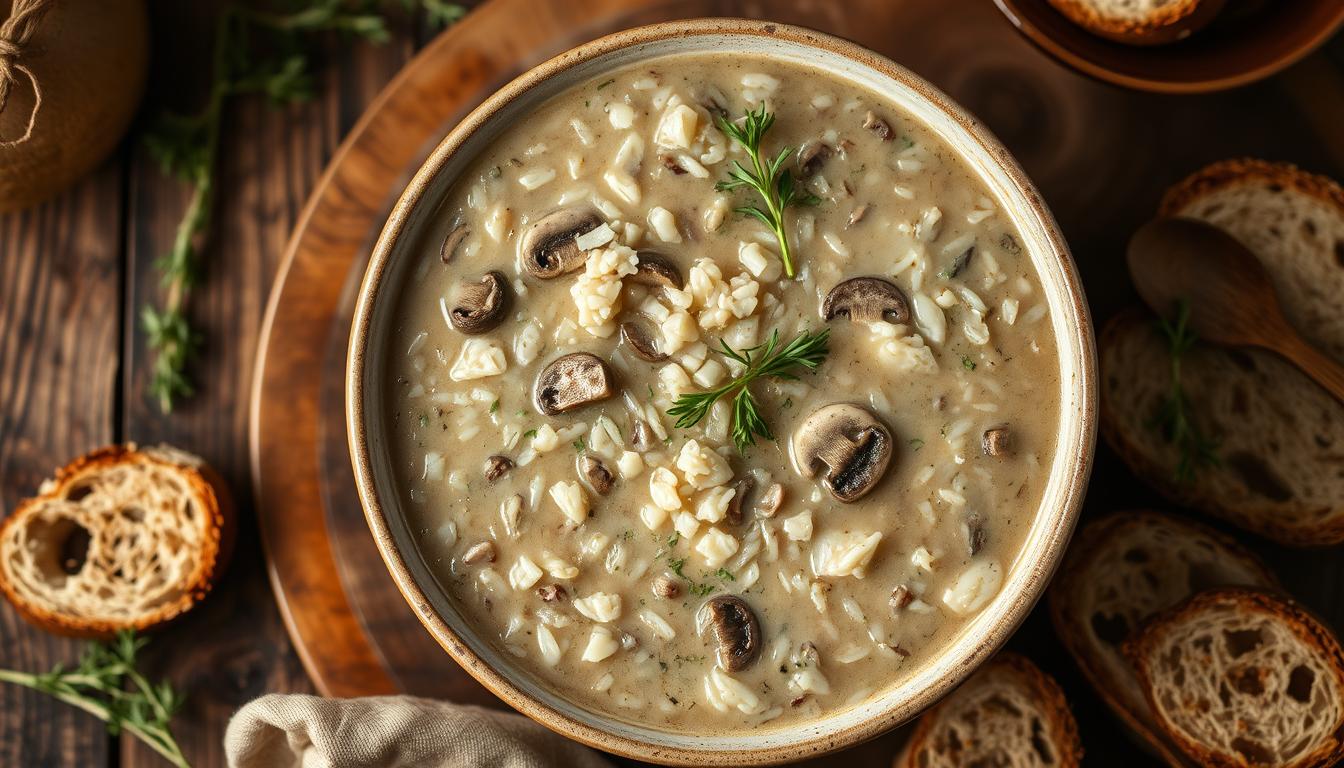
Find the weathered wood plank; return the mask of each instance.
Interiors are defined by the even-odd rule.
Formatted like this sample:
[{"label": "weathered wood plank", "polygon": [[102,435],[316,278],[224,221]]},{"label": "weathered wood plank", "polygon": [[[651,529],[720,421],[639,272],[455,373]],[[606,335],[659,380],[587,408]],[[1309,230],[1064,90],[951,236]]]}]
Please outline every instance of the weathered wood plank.
[{"label": "weathered wood plank", "polygon": [[[41,480],[70,458],[113,439],[117,371],[119,363],[118,326],[121,274],[122,164],[118,156],[66,194],[35,209],[0,217],[0,510],[6,513],[35,491]],[[0,686],[0,766],[98,766],[106,763],[110,744],[102,722],[41,694],[12,686]],[[57,663],[74,664],[85,644],[51,636],[23,623],[6,603],[0,606],[0,666],[25,671],[45,671]]]},{"label": "weathered wood plank", "polygon": [[[187,695],[187,704],[174,726],[185,753],[196,768],[224,765],[221,742],[228,719],[240,705],[265,692],[308,692],[311,687],[288,640],[267,579],[248,482],[247,419],[255,349],[265,304],[288,235],[327,159],[365,105],[411,54],[409,30],[401,30],[390,44],[376,47],[334,36],[321,44],[317,96],[311,103],[277,110],[255,99],[230,105],[224,131],[215,220],[205,254],[207,277],[190,302],[192,323],[204,335],[204,349],[191,370],[199,392],[165,417],[147,394],[150,359],[138,329],[129,326],[142,303],[157,295],[158,277],[152,262],[169,246],[188,191],[175,181],[164,179],[143,152],[137,152],[131,167],[128,232],[128,274],[124,310],[128,319],[123,428],[127,438],[148,443],[166,441],[200,453],[230,481],[243,519],[233,563],[214,595],[183,621],[159,634],[145,654],[153,674],[168,677]],[[171,28],[174,40],[159,49],[158,71],[193,63],[211,31],[201,8],[161,2],[154,10],[158,29]],[[160,766],[160,758],[131,738],[121,740],[121,766]],[[169,103],[189,103],[201,84],[169,83],[157,97]],[[186,16],[181,26],[166,20]]]}]

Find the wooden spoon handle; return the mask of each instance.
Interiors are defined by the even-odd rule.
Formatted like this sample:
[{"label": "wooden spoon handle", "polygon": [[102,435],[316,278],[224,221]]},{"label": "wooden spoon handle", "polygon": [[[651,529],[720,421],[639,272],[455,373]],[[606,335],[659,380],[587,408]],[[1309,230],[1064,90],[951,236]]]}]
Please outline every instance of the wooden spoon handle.
[{"label": "wooden spoon handle", "polygon": [[1337,400],[1344,402],[1344,367],[1331,358],[1321,352],[1298,335],[1294,333],[1282,338],[1280,343],[1276,346],[1276,351],[1290,362],[1294,364],[1317,383],[1334,395]]}]

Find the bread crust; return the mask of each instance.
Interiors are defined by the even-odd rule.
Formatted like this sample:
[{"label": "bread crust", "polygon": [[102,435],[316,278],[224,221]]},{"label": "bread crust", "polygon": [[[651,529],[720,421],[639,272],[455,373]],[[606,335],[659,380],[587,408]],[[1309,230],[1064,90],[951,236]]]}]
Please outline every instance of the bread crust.
[{"label": "bread crust", "polygon": [[[1179,483],[1174,481],[1171,467],[1160,463],[1146,450],[1140,436],[1117,411],[1111,399],[1104,396],[1100,398],[1099,424],[1102,437],[1133,472],[1175,505],[1192,508],[1210,516],[1223,519],[1252,532],[1286,545],[1304,547],[1332,546],[1344,542],[1344,515],[1337,509],[1326,523],[1310,528],[1282,524],[1273,502],[1250,494],[1236,509],[1225,508],[1200,490],[1198,481]],[[1114,316],[1104,325],[1098,340],[1098,360],[1105,360],[1105,351],[1116,343],[1121,335],[1151,328],[1154,320],[1145,308],[1132,307]]]},{"label": "bread crust", "polygon": [[1344,218],[1344,187],[1329,177],[1308,172],[1291,163],[1267,161],[1255,158],[1243,157],[1215,162],[1196,171],[1168,189],[1159,205],[1159,215],[1164,217],[1176,215],[1195,200],[1217,191],[1254,182],[1266,182],[1299,192],[1334,206]]},{"label": "bread crust", "polygon": [[232,498],[222,477],[197,457],[178,450],[164,447],[142,449],[133,443],[99,448],[75,459],[57,470],[54,477],[42,483],[38,495],[25,500],[0,524],[0,542],[4,541],[11,527],[20,524],[43,503],[64,498],[81,479],[126,463],[151,463],[173,471],[186,482],[190,494],[207,520],[198,560],[192,572],[183,580],[181,597],[131,621],[121,622],[68,616],[32,601],[18,591],[12,581],[8,561],[0,561],[0,592],[26,621],[50,633],[77,638],[106,639],[125,629],[144,631],[156,628],[182,615],[205,597],[223,575],[236,540],[237,517]]},{"label": "bread crust", "polygon": [[1057,636],[1070,654],[1094,691],[1137,739],[1168,765],[1184,766],[1189,764],[1177,748],[1151,726],[1148,720],[1129,709],[1116,693],[1118,682],[1110,677],[1092,654],[1077,621],[1082,618],[1076,608],[1076,596],[1070,585],[1083,583],[1088,568],[1099,550],[1125,534],[1126,529],[1142,528],[1155,519],[1164,524],[1187,528],[1193,533],[1210,538],[1249,570],[1257,572],[1265,584],[1277,587],[1278,579],[1255,554],[1227,535],[1196,521],[1165,515],[1154,510],[1140,509],[1113,512],[1086,524],[1076,534],[1063,563],[1047,594],[1049,613]]},{"label": "bread crust", "polygon": [[[1078,768],[1082,763],[1083,751],[1076,722],[1061,688],[1053,678],[1043,672],[1027,658],[1013,652],[1005,651],[999,653],[964,683],[962,687],[974,686],[981,675],[997,668],[1005,668],[1032,694],[1032,698],[1039,703],[1051,727],[1052,742],[1058,751],[1058,768]],[[893,763],[893,768],[917,768],[916,753],[929,740],[937,725],[939,716],[957,692],[954,692],[922,714],[914,731]]]},{"label": "bread crust", "polygon": [[[1154,712],[1159,712],[1151,681],[1151,671],[1146,661],[1152,646],[1171,625],[1210,606],[1229,602],[1253,611],[1268,613],[1279,618],[1307,645],[1315,648],[1327,657],[1340,687],[1344,690],[1344,653],[1337,639],[1318,618],[1290,598],[1277,592],[1239,587],[1228,587],[1207,590],[1154,617],[1124,642],[1123,649],[1140,678],[1141,685]],[[1157,714],[1157,720],[1166,736],[1199,765],[1214,768],[1245,768],[1245,761],[1227,759],[1224,755],[1175,731],[1161,716]],[[1325,768],[1344,762],[1344,740],[1340,739],[1341,727],[1336,723],[1333,736],[1316,749],[1282,768]]]},{"label": "bread crust", "polygon": [[1178,0],[1166,7],[1157,10],[1141,21],[1134,21],[1111,18],[1099,12],[1089,0],[1049,0],[1050,5],[1075,24],[1096,35],[1122,43],[1142,46],[1167,44],[1184,39],[1210,23],[1223,9],[1226,0]]}]

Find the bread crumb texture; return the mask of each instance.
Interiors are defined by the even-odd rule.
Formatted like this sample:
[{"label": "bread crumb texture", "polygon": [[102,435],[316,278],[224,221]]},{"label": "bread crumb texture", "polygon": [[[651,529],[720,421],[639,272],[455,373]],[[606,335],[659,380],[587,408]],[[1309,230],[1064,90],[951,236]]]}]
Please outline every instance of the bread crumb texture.
[{"label": "bread crumb texture", "polygon": [[167,447],[140,449],[132,445],[104,448],[73,461],[40,487],[40,495],[22,503],[0,528],[0,589],[25,618],[52,632],[81,636],[104,636],[124,628],[145,629],[181,614],[206,594],[221,571],[231,537],[231,513],[223,487],[197,457]]}]

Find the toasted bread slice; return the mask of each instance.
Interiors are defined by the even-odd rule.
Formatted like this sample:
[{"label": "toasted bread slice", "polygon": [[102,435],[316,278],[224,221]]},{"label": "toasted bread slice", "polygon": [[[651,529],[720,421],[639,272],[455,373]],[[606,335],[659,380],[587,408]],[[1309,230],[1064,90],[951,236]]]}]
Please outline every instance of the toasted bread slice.
[{"label": "toasted bread slice", "polygon": [[1124,650],[1135,668],[1157,721],[1170,739],[1198,764],[1212,766],[1277,766],[1285,768],[1335,767],[1344,757],[1344,652],[1336,638],[1323,624],[1293,602],[1261,591],[1233,587],[1205,591],[1151,620],[1125,643]]},{"label": "toasted bread slice", "polygon": [[1121,643],[1151,616],[1167,609],[1203,589],[1225,585],[1276,586],[1276,579],[1253,554],[1226,536],[1202,525],[1149,510],[1118,512],[1089,523],[1077,534],[1048,594],[1049,606],[1056,633],[1099,695],[1130,730],[1170,764],[1181,764],[1180,751],[1165,738],[1152,716],[1146,698],[1121,650]]},{"label": "toasted bread slice", "polygon": [[970,765],[990,765],[1008,768],[1072,768],[1080,765],[1083,753],[1076,724],[1058,684],[1023,656],[1004,652],[986,664],[957,689],[925,713],[894,764],[894,768],[957,768]]},{"label": "toasted bread slice", "polygon": [[[1304,546],[1344,542],[1344,405],[1292,366],[1266,351],[1196,344],[1182,359],[1181,380],[1193,425],[1212,442],[1217,461],[1196,466],[1192,476],[1178,482],[1175,475],[1181,456],[1164,438],[1159,414],[1172,388],[1169,347],[1149,315],[1136,311],[1118,315],[1104,328],[1099,343],[1103,435],[1137,474],[1177,503],[1196,508],[1283,543]],[[1169,192],[1160,213],[1198,218],[1220,226],[1248,246],[1267,267],[1289,320],[1324,352],[1344,361],[1344,312],[1338,311],[1344,291],[1344,189],[1324,177],[1313,176],[1288,165],[1240,159],[1216,164],[1191,176]]]},{"label": "toasted bread slice", "polygon": [[1171,43],[1186,38],[1211,22],[1224,7],[1224,0],[1049,0],[1050,4],[1071,21],[1096,35],[1120,42],[1135,45],[1157,45]]},{"label": "toasted bread slice", "polygon": [[80,637],[107,637],[122,629],[146,630],[177,617],[202,599],[221,575],[232,546],[236,518],[224,483],[198,457],[167,447],[139,449],[134,444],[102,448],[73,461],[40,487],[38,496],[24,501],[0,526],[0,590],[24,618],[49,632]]}]

